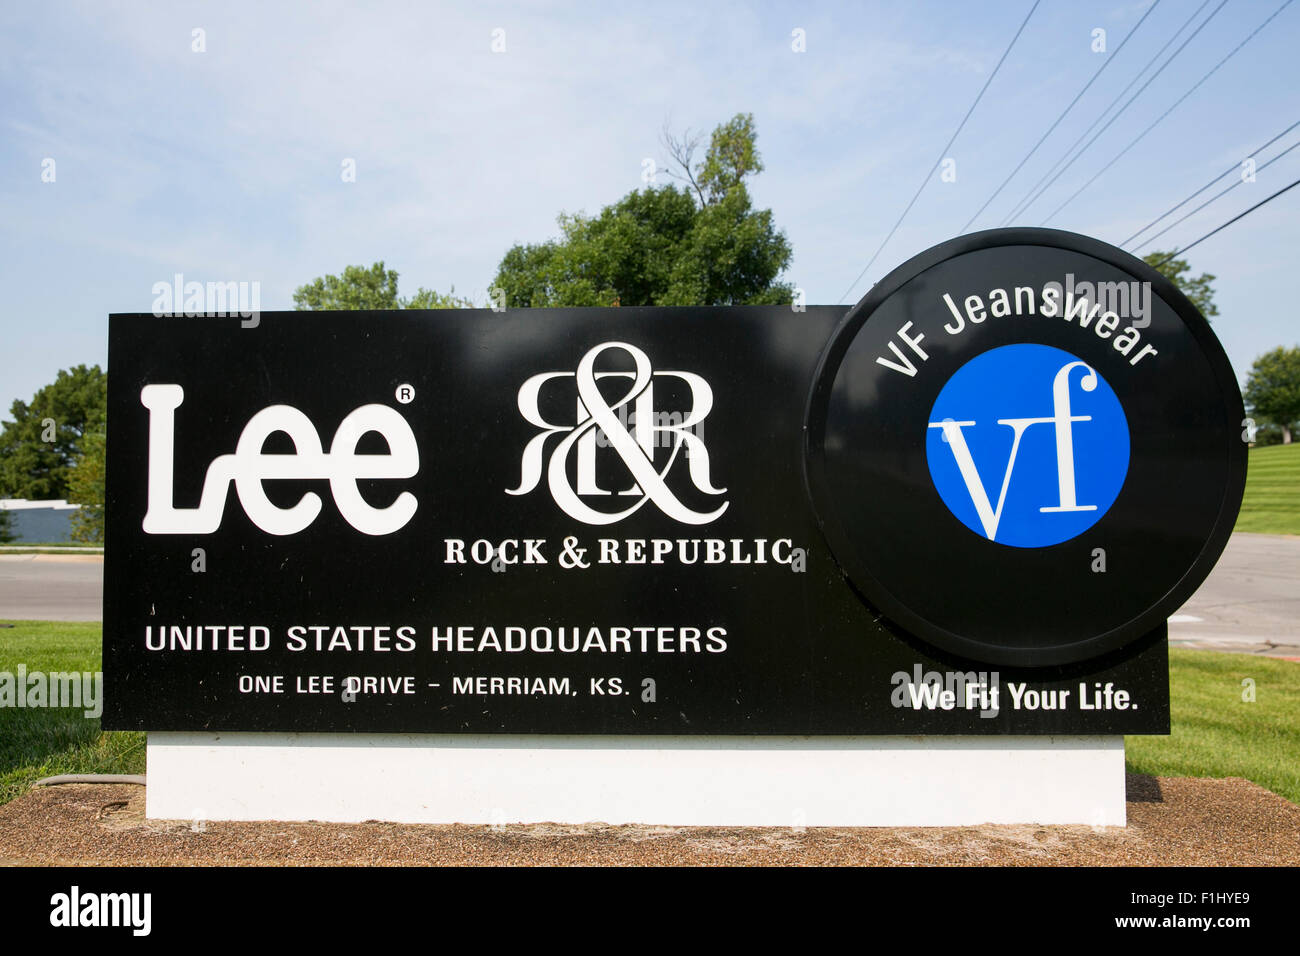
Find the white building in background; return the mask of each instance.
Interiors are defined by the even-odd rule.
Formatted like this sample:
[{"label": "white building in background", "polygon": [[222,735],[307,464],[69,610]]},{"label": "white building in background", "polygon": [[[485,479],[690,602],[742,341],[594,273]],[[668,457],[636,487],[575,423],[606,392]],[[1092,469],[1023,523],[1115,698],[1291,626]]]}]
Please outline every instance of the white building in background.
[{"label": "white building in background", "polygon": [[71,516],[80,506],[62,499],[33,501],[19,498],[0,498],[0,509],[12,513],[11,530],[15,539],[10,543],[54,543],[71,541]]}]

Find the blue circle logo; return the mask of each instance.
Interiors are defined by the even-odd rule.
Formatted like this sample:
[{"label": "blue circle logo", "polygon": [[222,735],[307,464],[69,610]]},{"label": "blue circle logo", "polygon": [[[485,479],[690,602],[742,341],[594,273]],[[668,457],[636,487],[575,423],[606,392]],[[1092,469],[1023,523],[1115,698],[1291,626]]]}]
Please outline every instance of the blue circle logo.
[{"label": "blue circle logo", "polygon": [[948,381],[935,401],[929,418],[926,442],[927,461],[934,486],[951,513],[974,533],[997,543],[1024,548],[1044,547],[1070,540],[1093,526],[1109,510],[1124,484],[1131,454],[1127,418],[1113,390],[1094,369],[1067,351],[1039,344],[1016,344],[993,349],[968,361]]}]

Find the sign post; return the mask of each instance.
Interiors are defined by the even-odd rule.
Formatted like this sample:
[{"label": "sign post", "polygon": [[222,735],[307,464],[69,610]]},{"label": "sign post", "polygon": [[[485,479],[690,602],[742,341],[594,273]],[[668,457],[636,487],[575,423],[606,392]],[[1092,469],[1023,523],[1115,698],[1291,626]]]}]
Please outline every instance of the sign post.
[{"label": "sign post", "polygon": [[1219,556],[1235,520],[1246,472],[1240,392],[1207,322],[1164,277],[1122,251],[1070,233],[1014,228],[961,237],[908,260],[850,310],[834,307],[641,308],[359,313],[263,313],[253,326],[233,318],[112,317],[105,616],[106,728],[149,730],[149,814],[185,818],[796,825],[1124,822],[1122,734],[1169,732],[1166,617],[1194,592]]}]

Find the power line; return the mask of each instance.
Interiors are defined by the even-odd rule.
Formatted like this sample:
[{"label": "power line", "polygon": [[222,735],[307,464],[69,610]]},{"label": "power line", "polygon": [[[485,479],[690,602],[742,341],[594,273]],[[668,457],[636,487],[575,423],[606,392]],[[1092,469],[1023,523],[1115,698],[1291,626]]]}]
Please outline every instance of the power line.
[{"label": "power line", "polygon": [[1144,83],[1132,97],[1108,120],[1091,140],[1079,152],[1072,155],[1069,160],[1033,198],[1021,208],[1020,213],[1024,213],[1089,149],[1093,146],[1110,127],[1188,45],[1226,4],[1227,0],[1220,0],[1219,4],[1196,28]]},{"label": "power line", "polygon": [[[1243,180],[1238,180],[1203,203],[1146,240],[1133,251],[1136,252],[1150,244],[1170,230],[1225,195],[1233,189],[1242,184]],[[1265,169],[1270,165],[1300,146],[1300,141],[1298,141],[1259,167],[1258,171]]]},{"label": "power line", "polygon": [[[1041,195],[1039,188],[1052,177],[1073,154],[1080,144],[1084,142],[1097,126],[1125,96],[1208,5],[1211,0],[1204,0],[1197,9],[1134,76],[1125,87],[1105,108],[1090,125],[1052,165],[1013,207],[999,224],[1004,226],[1026,209]],[[1116,113],[1112,120],[1120,114]]]},{"label": "power line", "polygon": [[1151,265],[1156,268],[1166,263],[1185,252],[1251,213],[1281,195],[1300,184],[1300,178],[1287,185],[1199,238],[1193,242],[1167,255]]},{"label": "power line", "polygon": [[1216,64],[1163,113],[1085,183],[1048,215],[1039,225],[1044,225],[1054,217],[1098,178],[1108,170],[1176,108],[1184,102],[1192,93],[1266,26],[1293,1],[1285,0],[1280,7]]},{"label": "power line", "polygon": [[1155,0],[1115,50],[1104,59],[1103,63],[1074,98],[1006,178],[962,227],[961,234],[965,233],[973,223],[1016,175],[1069,113],[1103,72],[1117,56],[1151,13],[1159,4],[1160,0]]},{"label": "power line", "polygon": [[[1013,208],[999,225],[1004,225],[1024,212],[1079,158],[1132,103],[1178,54],[1195,35],[1194,32],[1146,82],[1106,123],[1093,139],[1076,155],[1076,150],[1110,111],[1128,92],[1133,86],[1200,14],[1211,0],[1205,0],[1194,12],[1093,122]],[[1197,33],[1222,7],[1227,0],[1221,0],[1220,4],[1198,28]]]},{"label": "power line", "polygon": [[[1239,164],[1235,163],[1226,170],[1212,179],[1199,189],[1122,241],[1118,245],[1122,247],[1152,227],[1203,192],[1225,176],[1230,174],[1239,168]],[[1250,153],[1248,157],[1256,155],[1300,125],[1299,120]]]},{"label": "power line", "polygon": [[888,234],[867,263],[841,298],[841,303],[847,298],[876,260],[894,234],[949,151],[953,143],[964,127],[1015,44],[1041,0],[1034,0],[1033,5],[1027,14],[993,70],[950,139],[921,183],[916,192]]}]

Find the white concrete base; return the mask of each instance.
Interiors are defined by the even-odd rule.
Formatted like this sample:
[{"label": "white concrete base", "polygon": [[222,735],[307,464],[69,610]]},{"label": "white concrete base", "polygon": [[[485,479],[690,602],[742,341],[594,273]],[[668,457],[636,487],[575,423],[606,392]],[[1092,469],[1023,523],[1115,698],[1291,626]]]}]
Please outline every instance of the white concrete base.
[{"label": "white concrete base", "polygon": [[1010,823],[1121,825],[1126,824],[1123,737],[726,737],[149,733],[147,815],[152,818],[192,820],[300,820],[494,824],[535,822],[742,826],[908,826]]}]

